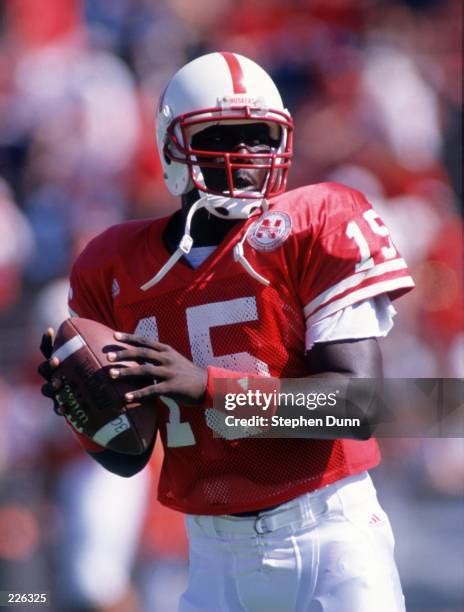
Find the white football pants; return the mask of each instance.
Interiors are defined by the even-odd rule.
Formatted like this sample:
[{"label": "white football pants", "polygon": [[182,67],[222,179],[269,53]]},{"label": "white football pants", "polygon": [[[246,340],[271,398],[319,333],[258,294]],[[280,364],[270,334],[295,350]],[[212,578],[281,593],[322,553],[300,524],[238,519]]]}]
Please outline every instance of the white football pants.
[{"label": "white football pants", "polygon": [[180,600],[179,612],[404,612],[405,606],[393,553],[394,539],[388,518],[379,504],[370,476],[363,472],[293,500],[255,517],[207,516],[186,516],[190,543],[190,571],[188,588]]}]

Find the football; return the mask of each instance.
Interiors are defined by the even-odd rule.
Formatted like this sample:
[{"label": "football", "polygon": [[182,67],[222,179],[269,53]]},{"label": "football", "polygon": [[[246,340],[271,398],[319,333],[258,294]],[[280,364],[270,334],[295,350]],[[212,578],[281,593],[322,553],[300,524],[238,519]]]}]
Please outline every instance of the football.
[{"label": "football", "polygon": [[57,357],[60,363],[54,373],[54,378],[62,382],[57,397],[61,413],[75,429],[98,444],[113,451],[128,454],[141,454],[149,447],[157,431],[157,417],[155,401],[151,398],[142,402],[127,402],[124,395],[135,388],[134,383],[139,388],[153,383],[152,379],[132,381],[110,378],[109,370],[115,367],[126,367],[130,362],[123,361],[110,363],[107,359],[107,352],[129,348],[126,344],[114,339],[114,330],[90,319],[71,317],[64,321],[57,331],[53,347],[52,357]]}]

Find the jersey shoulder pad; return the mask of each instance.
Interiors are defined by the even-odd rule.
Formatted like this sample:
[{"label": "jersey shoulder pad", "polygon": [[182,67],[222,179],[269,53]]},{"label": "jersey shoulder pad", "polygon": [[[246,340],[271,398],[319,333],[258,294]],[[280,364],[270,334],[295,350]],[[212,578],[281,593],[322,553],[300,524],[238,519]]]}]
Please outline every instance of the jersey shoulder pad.
[{"label": "jersey shoulder pad", "polygon": [[332,182],[326,182],[298,188],[288,192],[272,201],[273,209],[288,213],[291,219],[293,234],[327,234],[371,207],[363,194],[356,190],[341,184]]},{"label": "jersey shoulder pad", "polygon": [[109,228],[89,241],[75,261],[74,265],[74,269],[81,270],[87,270],[97,268],[101,269],[111,265],[117,257],[119,257],[126,251],[130,250],[136,242],[140,243],[148,233],[153,225],[158,220],[143,220],[129,221],[109,227]]}]

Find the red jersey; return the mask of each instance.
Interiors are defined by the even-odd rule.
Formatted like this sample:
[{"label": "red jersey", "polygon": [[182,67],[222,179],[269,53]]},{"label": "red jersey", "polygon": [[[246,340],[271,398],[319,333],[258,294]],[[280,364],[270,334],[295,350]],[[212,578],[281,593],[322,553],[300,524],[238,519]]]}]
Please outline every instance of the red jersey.
[{"label": "red jersey", "polygon": [[[168,219],[134,221],[112,227],[92,241],[78,258],[72,270],[70,308],[80,316],[96,319],[117,330],[132,332],[165,342],[203,368],[209,365],[262,376],[289,378],[305,376],[305,334],[308,325],[349,305],[384,292],[397,298],[414,284],[385,227],[362,194],[340,185],[328,183],[300,188],[272,199],[269,212],[235,225],[214,252],[195,270],[181,259],[163,279],[146,292],[140,289],[170,257],[162,238]],[[160,502],[175,509],[194,514],[228,514],[258,509],[285,502],[299,495],[376,465],[380,458],[376,441],[245,438],[231,441],[213,435],[209,409],[186,407],[168,399],[157,401],[161,421],[160,432],[165,451],[158,492]],[[271,282],[265,286],[233,258],[233,248],[247,232],[243,253],[254,270]]]}]

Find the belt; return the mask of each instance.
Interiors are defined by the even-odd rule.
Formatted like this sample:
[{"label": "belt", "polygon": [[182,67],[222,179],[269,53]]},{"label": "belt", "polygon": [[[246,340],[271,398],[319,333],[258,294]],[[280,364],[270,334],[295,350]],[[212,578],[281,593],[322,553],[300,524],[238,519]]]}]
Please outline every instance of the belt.
[{"label": "belt", "polygon": [[321,516],[342,504],[360,503],[369,497],[377,495],[367,472],[363,472],[345,478],[315,491],[308,493],[275,507],[232,515],[219,516],[207,515],[187,515],[187,521],[194,524],[204,532],[212,536],[224,534],[252,535],[268,533],[296,523],[298,526],[316,524]]},{"label": "belt", "polygon": [[318,496],[310,499],[308,495],[306,500],[297,499],[277,507],[276,509],[260,511],[257,515],[245,516],[195,516],[191,517],[198,526],[206,531],[219,535],[226,534],[252,535],[269,533],[281,528],[296,524],[306,524],[316,523],[320,516],[326,512],[328,508],[326,501]]},{"label": "belt", "polygon": [[276,505],[257,510],[253,511],[246,512],[236,513],[231,514],[230,516],[243,517],[250,517],[257,516],[261,513],[271,511],[279,507],[280,503],[279,505]]}]

